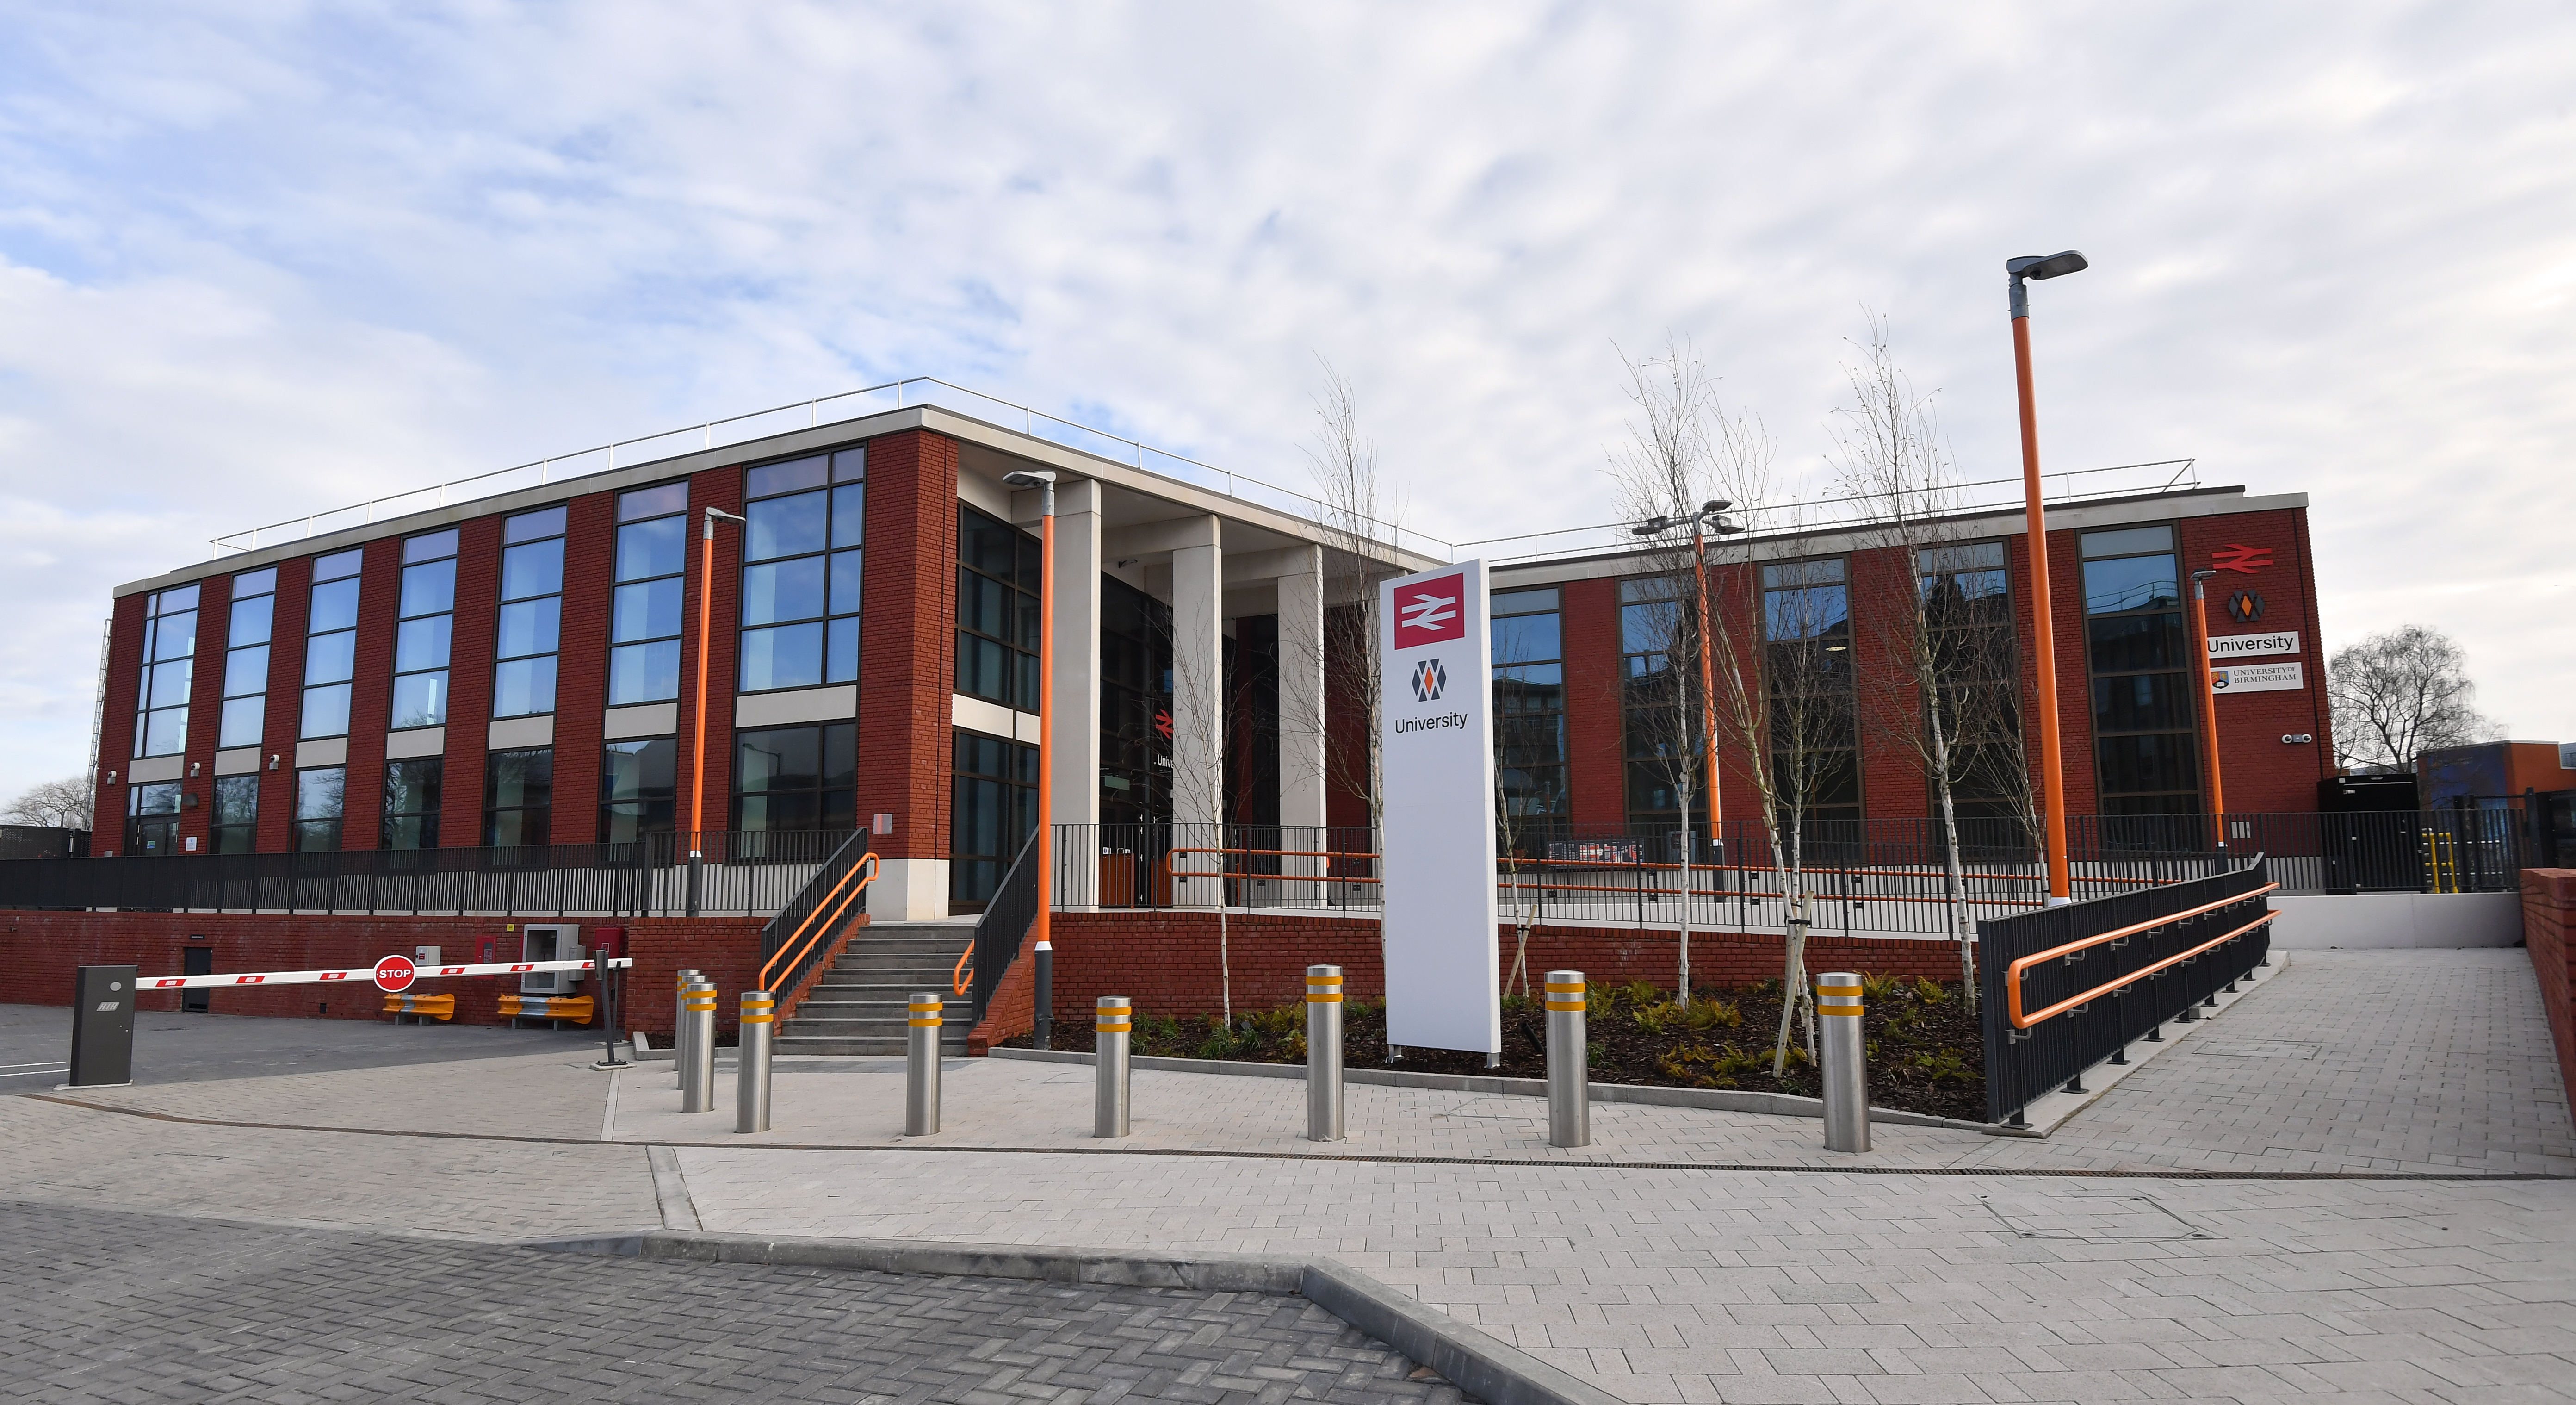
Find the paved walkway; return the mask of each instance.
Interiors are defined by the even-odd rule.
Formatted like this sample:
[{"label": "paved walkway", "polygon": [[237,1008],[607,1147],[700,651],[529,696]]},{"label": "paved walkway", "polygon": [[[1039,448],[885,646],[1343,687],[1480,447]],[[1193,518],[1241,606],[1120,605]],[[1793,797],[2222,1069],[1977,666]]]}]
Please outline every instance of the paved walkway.
[{"label": "paved walkway", "polygon": [[0,1100],[0,1135],[43,1152],[0,1169],[0,1197],[329,1223],[500,1226],[525,1234],[653,1223],[642,1149],[581,1139],[674,1140],[696,1215],[709,1230],[1332,1256],[1638,1402],[1708,1400],[1922,1401],[2313,1397],[2451,1402],[2576,1399],[2576,1146],[2521,952],[2300,952],[2289,969],[2193,1032],[2042,1142],[1884,1125],[1868,1158],[1827,1157],[1813,1121],[1619,1105],[1595,1108],[1596,1149],[1550,1156],[1537,1100],[1352,1087],[1353,1143],[1327,1150],[1300,1141],[1301,1086],[1292,1081],[1139,1073],[1136,1136],[1113,1151],[1088,1138],[1088,1069],[985,1061],[952,1066],[944,1135],[899,1139],[901,1081],[890,1064],[780,1065],[776,1133],[735,1137],[728,1114],[681,1117],[665,1070],[620,1076],[610,1118],[600,1076],[557,1054],[478,1059],[470,1068],[305,1074],[89,1095],[95,1103],[234,1121],[515,1133],[564,1141],[502,1142],[179,1125],[20,1099]]},{"label": "paved walkway", "polygon": [[408,1243],[257,1225],[0,1203],[0,1276],[12,1285],[11,1311],[0,1315],[0,1378],[11,1401],[634,1400],[954,1401],[1067,1400],[1321,1401],[1405,1405],[1459,1401],[1454,1386],[1410,1377],[1411,1363],[1302,1298],[753,1266],[584,1258],[504,1246]]}]

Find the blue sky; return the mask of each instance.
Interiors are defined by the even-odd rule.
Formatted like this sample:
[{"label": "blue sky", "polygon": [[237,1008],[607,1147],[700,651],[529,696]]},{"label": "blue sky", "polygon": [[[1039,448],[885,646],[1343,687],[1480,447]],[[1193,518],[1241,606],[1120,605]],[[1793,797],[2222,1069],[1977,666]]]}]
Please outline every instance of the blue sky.
[{"label": "blue sky", "polygon": [[0,6],[0,589],[13,606],[0,657],[0,793],[80,769],[87,752],[99,627],[112,585],[203,558],[211,535],[425,483],[900,375],[933,374],[1295,484],[1321,354],[1345,371],[1414,525],[1459,540],[1603,516],[1603,455],[1624,433],[1617,354],[1682,334],[1780,441],[1779,477],[1819,485],[1849,339],[1878,310],[1971,477],[2012,472],[2016,453],[2001,258],[2079,246],[2095,269],[2041,289],[2037,329],[2045,453],[2052,468],[2198,456],[2205,481],[2312,494],[2327,643],[2418,620],[2464,641],[2487,708],[2519,736],[2576,738],[2564,660],[2576,655],[2571,289],[2576,289],[2576,13],[2559,6],[1155,5],[1045,6],[302,4]]}]

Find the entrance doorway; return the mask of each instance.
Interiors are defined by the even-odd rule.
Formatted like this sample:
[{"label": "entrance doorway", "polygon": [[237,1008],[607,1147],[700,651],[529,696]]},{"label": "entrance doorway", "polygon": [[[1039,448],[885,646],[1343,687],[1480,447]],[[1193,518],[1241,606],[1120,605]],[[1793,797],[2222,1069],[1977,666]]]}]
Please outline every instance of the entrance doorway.
[{"label": "entrance doorway", "polygon": [[[214,974],[211,947],[191,946],[183,950],[183,975],[198,976]],[[182,990],[182,1010],[190,1012],[207,1012],[210,1008],[210,988],[196,987]]]}]

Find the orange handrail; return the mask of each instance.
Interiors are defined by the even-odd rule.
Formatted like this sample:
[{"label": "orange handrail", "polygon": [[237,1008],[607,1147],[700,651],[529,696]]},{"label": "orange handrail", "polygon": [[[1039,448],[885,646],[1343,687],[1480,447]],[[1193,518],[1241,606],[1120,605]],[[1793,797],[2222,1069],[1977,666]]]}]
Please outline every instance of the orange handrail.
[{"label": "orange handrail", "polygon": [[2263,896],[2279,887],[2277,881],[2243,894],[2234,895],[2190,909],[2075,941],[2015,960],[2006,970],[2008,1016],[2014,1028],[2025,1029],[2076,1006],[2230,941],[2272,920],[2277,914],[2268,912],[2251,923],[2139,971],[2129,973],[2081,994],[2061,1001],[2038,1012],[2024,1015],[2021,983],[2025,972],[2034,965]]},{"label": "orange handrail", "polygon": [[[772,977],[783,965],[792,969],[821,939],[822,935],[838,926],[840,918],[877,876],[878,856],[870,850],[852,867],[782,945],[779,951],[760,971],[758,989],[769,990]],[[841,904],[831,919],[817,928],[816,922],[838,898]],[[810,928],[814,933],[800,948],[796,944]],[[855,888],[849,886],[853,877],[859,879]],[[847,899],[842,898],[843,888],[849,888]]]},{"label": "orange handrail", "polygon": [[966,995],[968,988],[968,979],[965,974],[965,969],[974,952],[975,943],[971,939],[952,972],[952,992],[960,996]]}]

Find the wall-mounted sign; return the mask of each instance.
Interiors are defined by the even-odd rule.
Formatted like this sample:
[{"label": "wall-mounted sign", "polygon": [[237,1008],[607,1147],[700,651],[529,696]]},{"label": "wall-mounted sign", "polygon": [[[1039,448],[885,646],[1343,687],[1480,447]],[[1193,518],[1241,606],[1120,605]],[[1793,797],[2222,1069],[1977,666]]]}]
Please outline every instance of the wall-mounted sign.
[{"label": "wall-mounted sign", "polygon": [[2212,691],[2216,694],[2295,690],[2304,688],[2302,665],[2297,662],[2243,665],[2213,669]]},{"label": "wall-mounted sign", "polygon": [[2249,624],[2261,620],[2266,608],[2264,598],[2257,592],[2247,589],[2240,589],[2230,594],[2225,603],[2230,617],[2241,623]]},{"label": "wall-mounted sign", "polygon": [[2213,660],[2294,655],[2300,653],[2300,634],[2295,631],[2275,631],[2270,632],[2230,635],[2212,635],[2207,639],[2208,655]]},{"label": "wall-mounted sign", "polygon": [[1381,696],[1383,939],[1389,1044],[1494,1053],[1500,1049],[1493,737],[1490,694],[1491,642],[1486,616],[1488,581],[1483,562],[1471,562],[1381,585]]},{"label": "wall-mounted sign", "polygon": [[2229,544],[2223,548],[2212,553],[2211,559],[2215,569],[2250,574],[2273,564],[2270,548],[2249,546],[2242,544]]}]

